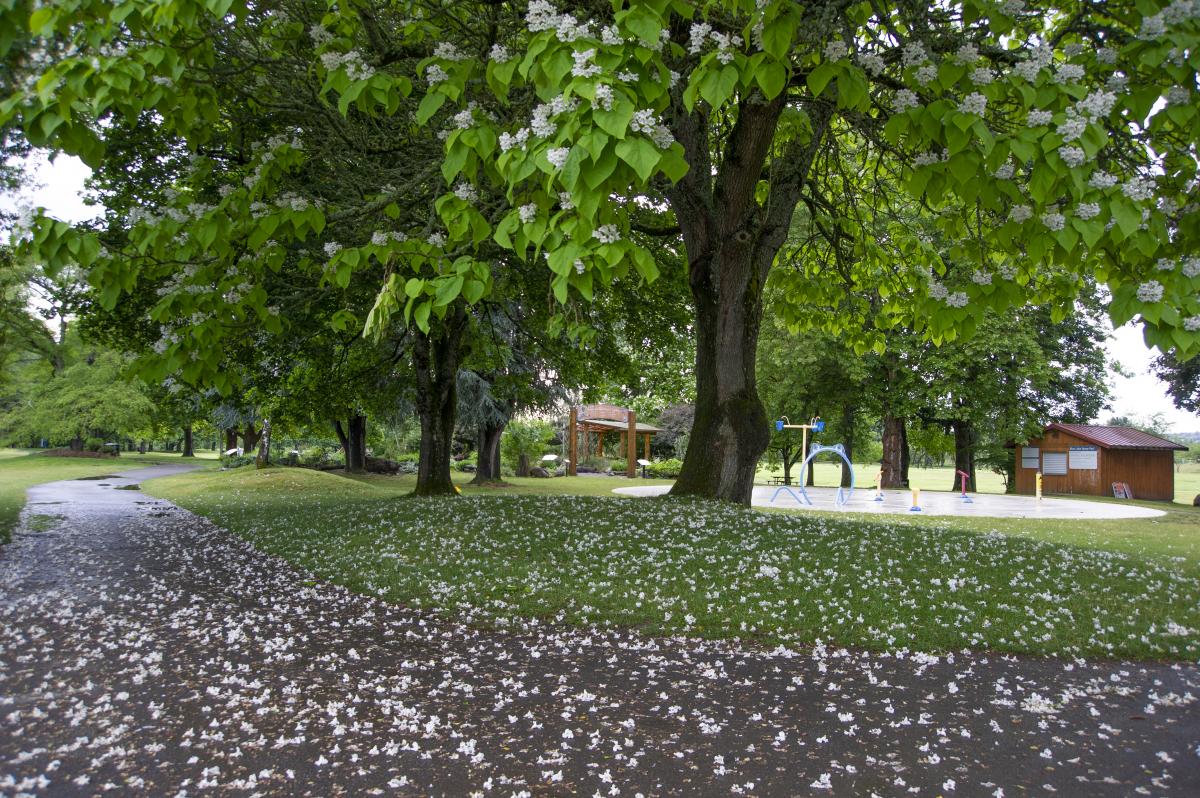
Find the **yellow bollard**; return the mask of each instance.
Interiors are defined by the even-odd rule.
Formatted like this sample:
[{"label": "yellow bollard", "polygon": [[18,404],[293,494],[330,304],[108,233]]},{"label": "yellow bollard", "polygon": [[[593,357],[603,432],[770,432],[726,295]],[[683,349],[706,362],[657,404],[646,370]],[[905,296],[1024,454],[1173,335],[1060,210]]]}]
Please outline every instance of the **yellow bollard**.
[{"label": "yellow bollard", "polygon": [[1036,499],[1041,500],[1043,492],[1043,476],[1041,472],[1036,472],[1036,488],[1035,493]]},{"label": "yellow bollard", "polygon": [[915,487],[912,490],[912,505],[909,512],[922,512],[921,508],[919,504],[920,496],[920,489]]}]

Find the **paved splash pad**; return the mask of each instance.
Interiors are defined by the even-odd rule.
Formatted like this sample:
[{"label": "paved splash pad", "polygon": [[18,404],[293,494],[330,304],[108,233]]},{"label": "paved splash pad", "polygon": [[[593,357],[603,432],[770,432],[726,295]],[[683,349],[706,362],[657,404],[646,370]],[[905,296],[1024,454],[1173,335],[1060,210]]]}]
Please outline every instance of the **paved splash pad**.
[{"label": "paved splash pad", "polygon": [[[912,494],[908,491],[883,491],[883,501],[875,501],[874,490],[856,490],[845,505],[840,507],[836,504],[837,488],[810,487],[805,489],[813,505],[808,505],[798,501],[786,492],[780,492],[775,501],[770,501],[777,491],[776,487],[756,486],[751,501],[755,507],[883,514],[899,514],[993,518],[1069,519],[1085,520],[1098,519],[1148,518],[1164,515],[1164,511],[1110,501],[1087,501],[1055,497],[1038,500],[1029,496],[990,494],[970,494],[971,502],[964,502],[959,493],[922,491],[920,499],[921,513],[911,512]],[[631,496],[654,496],[666,494],[670,486],[616,487],[615,493]]]}]

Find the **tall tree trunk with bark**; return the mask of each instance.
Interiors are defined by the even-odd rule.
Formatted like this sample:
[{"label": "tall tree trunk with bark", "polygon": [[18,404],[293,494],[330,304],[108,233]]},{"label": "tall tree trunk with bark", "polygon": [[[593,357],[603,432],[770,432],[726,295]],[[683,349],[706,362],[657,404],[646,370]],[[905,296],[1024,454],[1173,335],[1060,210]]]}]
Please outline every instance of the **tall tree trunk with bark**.
[{"label": "tall tree trunk with bark", "polygon": [[[758,461],[768,444],[770,435],[767,416],[757,393],[755,365],[765,279],[786,237],[800,193],[828,125],[830,110],[822,105],[811,108],[813,136],[803,142],[799,136],[767,166],[785,95],[768,102],[751,90],[739,104],[736,121],[725,142],[719,165],[714,176],[708,112],[702,103],[689,113],[676,94],[670,117],[672,132],[684,148],[690,171],[666,192],[682,231],[688,259],[690,286],[696,309],[696,386],[695,419],[681,471],[671,495],[695,496],[749,504]],[[771,183],[765,203],[758,202],[757,188],[766,173]]]},{"label": "tall tree trunk with bark", "polygon": [[258,443],[262,432],[256,428],[254,422],[247,422],[242,433],[243,443],[243,453],[248,455]]},{"label": "tall tree trunk with bark", "polygon": [[258,441],[259,448],[256,458],[256,468],[264,468],[270,465],[270,454],[271,422],[269,417],[263,419],[261,431]]},{"label": "tall tree trunk with bark", "polygon": [[487,424],[479,426],[478,439],[478,447],[476,473],[471,484],[481,484],[494,483],[502,481],[501,465],[501,450],[500,446],[502,435],[506,425],[502,424],[495,425]]},{"label": "tall tree trunk with bark", "polygon": [[957,472],[961,471],[969,475],[967,482],[967,490],[972,492],[976,491],[976,477],[975,450],[978,440],[978,435],[972,422],[968,420],[953,420],[951,424],[954,436],[955,452],[955,469],[954,480],[951,490],[961,490],[961,477]]},{"label": "tall tree trunk with bark", "polygon": [[900,439],[901,443],[901,472],[902,486],[906,488],[910,487],[910,469],[912,456],[912,452],[907,433],[907,426],[902,422]]},{"label": "tall tree trunk with bark", "polygon": [[183,427],[184,435],[182,457],[195,457],[194,449],[193,430],[190,424]]},{"label": "tall tree trunk with bark", "polygon": [[365,451],[366,431],[366,417],[362,415],[356,415],[349,418],[347,425],[344,429],[340,420],[334,420],[333,425],[343,451],[344,457],[345,471],[352,473],[363,473],[366,469],[366,455]]},{"label": "tall tree trunk with bark", "polygon": [[223,452],[236,449],[238,434],[236,428],[228,428],[224,430],[224,447]]},{"label": "tall tree trunk with bark", "polygon": [[429,334],[417,331],[414,337],[413,354],[417,388],[416,405],[421,426],[421,438],[417,480],[413,495],[424,496],[457,494],[450,475],[451,448],[455,423],[457,374],[462,355],[462,339],[466,330],[467,316],[463,307],[457,303],[441,322],[433,321]]},{"label": "tall tree trunk with bark", "polygon": [[882,472],[881,481],[881,487],[885,489],[906,488],[906,480],[904,464],[904,419],[896,416],[888,409],[884,413],[883,422],[882,447],[883,451],[881,467]]}]

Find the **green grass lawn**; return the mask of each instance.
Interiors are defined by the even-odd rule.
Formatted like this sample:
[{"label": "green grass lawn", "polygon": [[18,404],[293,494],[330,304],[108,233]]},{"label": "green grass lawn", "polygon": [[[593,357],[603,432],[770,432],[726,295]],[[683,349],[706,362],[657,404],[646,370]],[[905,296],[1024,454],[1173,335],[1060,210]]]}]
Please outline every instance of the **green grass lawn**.
[{"label": "green grass lawn", "polygon": [[[179,454],[163,453],[123,453],[119,458],[103,459],[56,457],[46,456],[34,450],[16,449],[0,449],[0,543],[7,542],[16,524],[25,501],[25,489],[37,484],[66,479],[107,474],[147,465],[181,461]],[[202,453],[199,458],[215,460],[216,455],[212,453]]]},{"label": "green grass lawn", "polygon": [[737,507],[668,499],[616,499],[608,492],[625,481],[599,478],[524,480],[509,488],[466,489],[463,499],[402,498],[412,478],[354,478],[299,469],[240,470],[197,473],[151,481],[143,489],[193,510],[314,574],[361,592],[501,627],[517,617],[536,617],[559,623],[632,626],[653,634],[680,634],[798,644],[816,641],[878,649],[954,650],[966,647],[1014,652],[1191,659],[1200,658],[1200,515],[1181,509],[1156,527],[1152,520],[1103,523],[865,519],[812,514],[765,513]]}]

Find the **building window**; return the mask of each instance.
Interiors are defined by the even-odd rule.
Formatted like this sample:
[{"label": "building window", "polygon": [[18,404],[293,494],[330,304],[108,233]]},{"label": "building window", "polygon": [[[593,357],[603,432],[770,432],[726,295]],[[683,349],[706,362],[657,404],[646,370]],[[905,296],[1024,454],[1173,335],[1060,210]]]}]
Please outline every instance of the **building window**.
[{"label": "building window", "polygon": [[1025,469],[1038,470],[1040,463],[1040,450],[1036,447],[1021,447],[1021,467]]},{"label": "building window", "polygon": [[1042,462],[1043,467],[1042,471],[1044,475],[1057,476],[1065,476],[1068,472],[1068,465],[1067,452],[1063,451],[1052,452],[1047,452],[1043,453]]}]

